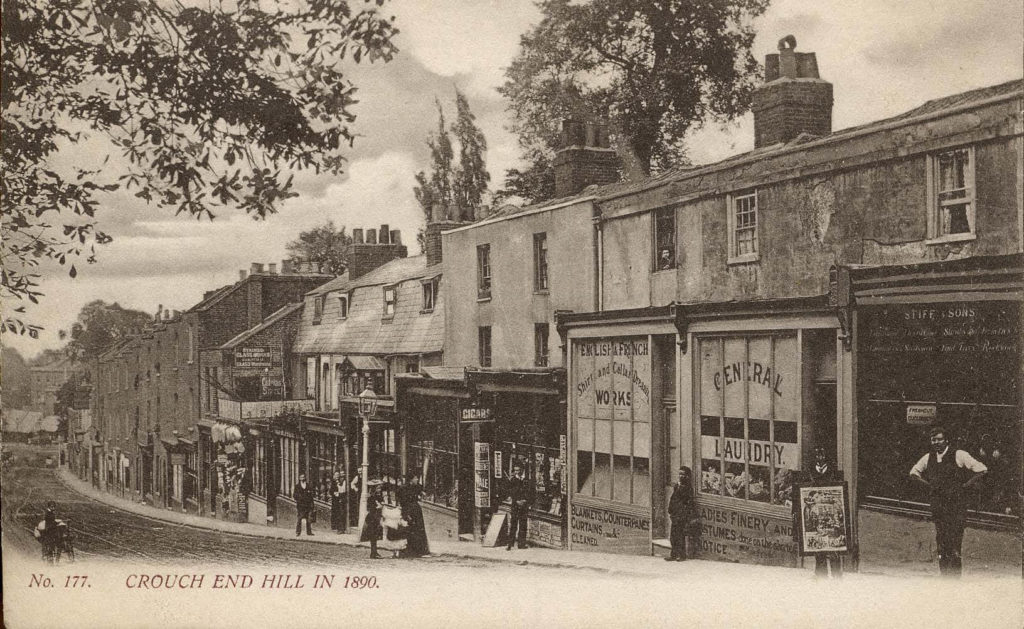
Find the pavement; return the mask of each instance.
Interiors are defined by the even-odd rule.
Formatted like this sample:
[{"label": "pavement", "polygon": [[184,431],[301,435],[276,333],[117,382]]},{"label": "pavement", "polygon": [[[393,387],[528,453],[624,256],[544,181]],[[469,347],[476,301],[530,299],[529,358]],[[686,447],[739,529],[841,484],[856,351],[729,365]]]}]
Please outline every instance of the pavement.
[{"label": "pavement", "polygon": [[[526,566],[581,569],[608,574],[647,575],[653,577],[677,577],[681,574],[693,577],[721,575],[723,563],[696,559],[681,563],[664,561],[661,557],[643,556],[561,550],[536,547],[508,551],[503,547],[485,547],[476,542],[451,542],[430,540],[431,555],[461,557]],[[57,472],[58,478],[70,488],[77,492],[114,508],[142,516],[183,526],[214,530],[231,534],[295,541],[312,544],[359,546],[368,548],[368,543],[359,542],[357,533],[343,534],[321,528],[314,529],[315,535],[295,537],[292,528],[232,522],[190,514],[144,504],[99,490],[62,467]],[[746,565],[742,569],[748,576],[763,571],[765,575],[794,575],[793,568]],[[855,579],[861,576],[850,574]]]}]

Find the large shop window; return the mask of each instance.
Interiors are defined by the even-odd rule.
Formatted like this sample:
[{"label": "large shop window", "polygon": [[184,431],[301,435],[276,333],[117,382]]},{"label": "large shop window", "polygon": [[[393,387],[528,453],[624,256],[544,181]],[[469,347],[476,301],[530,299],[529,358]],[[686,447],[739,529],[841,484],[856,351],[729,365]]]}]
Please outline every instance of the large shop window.
[{"label": "large shop window", "polygon": [[335,468],[335,462],[338,457],[337,436],[315,432],[309,432],[306,439],[309,467],[308,481],[313,485],[316,499],[321,502],[330,503],[330,492],[333,475]]},{"label": "large shop window", "polygon": [[791,505],[793,473],[800,469],[800,397],[797,336],[772,336],[703,338],[699,340],[700,374],[700,493],[762,503]]},{"label": "large shop window", "polygon": [[280,437],[280,450],[279,458],[281,474],[280,475],[280,484],[278,489],[280,494],[288,497],[292,496],[294,486],[298,479],[300,469],[299,452],[299,443],[297,439],[286,437]]},{"label": "large shop window", "polygon": [[453,509],[458,509],[457,470],[457,452],[445,450],[435,446],[433,441],[421,441],[411,445],[409,452],[412,466],[410,472],[419,475],[422,481],[423,489],[423,499],[428,502]]},{"label": "large shop window", "polygon": [[648,338],[606,339],[577,342],[574,347],[574,369],[576,469],[576,493],[626,504],[649,506],[651,487],[650,457],[651,453],[651,409],[650,402],[651,358]]},{"label": "large shop window", "polygon": [[1019,303],[998,301],[957,302],[870,305],[858,309],[858,365],[867,366],[858,370],[858,446],[860,489],[864,503],[922,510],[929,500],[928,489],[910,481],[908,474],[917,459],[929,450],[929,426],[941,423],[955,448],[965,450],[988,467],[989,473],[967,498],[972,517],[1014,525],[1021,514],[1022,471],[1020,364],[1021,316]]},{"label": "large shop window", "polygon": [[548,448],[536,445],[503,441],[498,444],[497,449],[502,463],[501,478],[506,479],[510,478],[516,466],[521,467],[525,472],[527,480],[532,483],[532,493],[533,501],[530,508],[554,515],[562,515],[564,509],[562,488],[563,484],[564,463],[559,457],[559,450],[555,448]]},{"label": "large shop window", "polygon": [[401,477],[401,459],[397,431],[391,428],[374,428],[370,434],[370,447],[371,451],[370,466],[370,478],[394,482]]}]

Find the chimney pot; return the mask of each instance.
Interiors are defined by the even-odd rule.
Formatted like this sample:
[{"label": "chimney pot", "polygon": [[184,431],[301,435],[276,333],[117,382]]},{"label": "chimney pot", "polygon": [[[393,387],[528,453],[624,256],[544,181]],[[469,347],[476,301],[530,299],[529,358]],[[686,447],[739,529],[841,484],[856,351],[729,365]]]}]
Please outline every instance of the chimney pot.
[{"label": "chimney pot", "polygon": [[390,240],[391,244],[396,245],[401,245],[401,235],[400,230],[390,230]]},{"label": "chimney pot", "polygon": [[378,232],[379,236],[379,244],[389,244],[389,236],[390,234],[389,229],[389,225],[385,224],[381,224]]},{"label": "chimney pot", "polygon": [[243,281],[246,279],[247,275],[247,271],[243,269],[239,270],[239,281]]},{"label": "chimney pot", "polygon": [[377,244],[377,233],[375,229],[370,228],[366,230],[366,244],[370,244],[372,245]]},{"label": "chimney pot", "polygon": [[275,263],[268,263],[269,274],[274,275],[278,274],[277,273],[277,264]]},{"label": "chimney pot", "polygon": [[353,244],[364,244],[364,232],[362,228],[356,228],[352,230],[352,240]]},{"label": "chimney pot", "polygon": [[293,273],[293,261],[290,259],[283,259],[281,262],[281,275],[288,275]]},{"label": "chimney pot", "polygon": [[250,269],[250,274],[257,274],[263,272],[263,263],[258,263],[252,262]]}]

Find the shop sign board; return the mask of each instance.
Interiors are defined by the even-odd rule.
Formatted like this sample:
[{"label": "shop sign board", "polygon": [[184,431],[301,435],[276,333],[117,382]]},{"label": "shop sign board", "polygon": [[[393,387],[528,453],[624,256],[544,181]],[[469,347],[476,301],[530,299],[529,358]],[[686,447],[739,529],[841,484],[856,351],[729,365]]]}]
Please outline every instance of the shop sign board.
[{"label": "shop sign board", "polygon": [[528,530],[527,537],[528,541],[534,544],[550,548],[564,548],[564,533],[561,525],[552,523],[538,518],[532,517],[528,519]]},{"label": "shop sign board", "polygon": [[494,455],[494,478],[498,479],[502,478],[502,454],[501,450],[495,450]]},{"label": "shop sign board", "polygon": [[933,404],[909,404],[906,410],[906,420],[909,425],[929,425],[936,421],[937,415],[937,406]]},{"label": "shop sign board", "polygon": [[170,453],[170,465],[185,465],[185,453]]},{"label": "shop sign board", "polygon": [[698,553],[702,558],[743,563],[782,566],[796,566],[798,559],[798,550],[791,517],[779,517],[746,509],[736,509],[718,505],[698,503],[701,523],[701,533]]},{"label": "shop sign board", "polygon": [[562,494],[565,494],[567,490],[566,470],[564,469],[565,463],[567,460],[567,436],[563,434],[559,436],[559,460],[563,466],[560,477],[560,490]]},{"label": "shop sign board", "polygon": [[603,506],[593,506],[573,501],[570,515],[569,528],[571,549],[626,554],[649,554],[651,549],[651,519],[648,514],[638,515]]},{"label": "shop sign board", "polygon": [[269,368],[273,365],[272,356],[273,353],[271,347],[242,347],[237,349],[234,354],[234,359],[235,367],[239,369],[262,369]]},{"label": "shop sign board", "polygon": [[493,413],[493,409],[488,407],[487,408],[475,407],[462,408],[461,417],[463,422],[469,422],[488,421],[492,419]]},{"label": "shop sign board", "polygon": [[475,502],[475,506],[485,508],[490,506],[490,444],[486,442],[474,442]]}]

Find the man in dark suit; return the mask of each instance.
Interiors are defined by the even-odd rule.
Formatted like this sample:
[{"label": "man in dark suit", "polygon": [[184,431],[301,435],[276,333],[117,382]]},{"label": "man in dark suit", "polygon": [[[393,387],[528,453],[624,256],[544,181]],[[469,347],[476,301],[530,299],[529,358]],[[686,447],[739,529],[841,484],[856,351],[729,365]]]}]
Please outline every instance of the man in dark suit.
[{"label": "man in dark suit", "polygon": [[293,497],[296,503],[297,514],[296,527],[296,536],[300,536],[302,519],[306,519],[306,527],[307,535],[314,535],[311,529],[311,522],[313,510],[313,490],[311,485],[306,482],[306,478],[304,474],[300,474],[298,482],[294,487],[293,492]]},{"label": "man in dark suit", "polygon": [[516,466],[508,481],[508,491],[511,502],[511,511],[509,525],[509,534],[507,550],[512,550],[513,546],[517,541],[520,549],[526,548],[527,520],[529,508],[529,486],[526,480],[524,471],[522,467]]},{"label": "man in dark suit", "polygon": [[684,466],[679,469],[679,481],[675,486],[670,499],[668,510],[670,521],[670,535],[671,551],[670,556],[665,558],[666,561],[683,561],[687,560],[686,537],[694,532],[691,529],[692,524],[697,515],[697,511],[694,499],[692,477],[690,468]]}]

